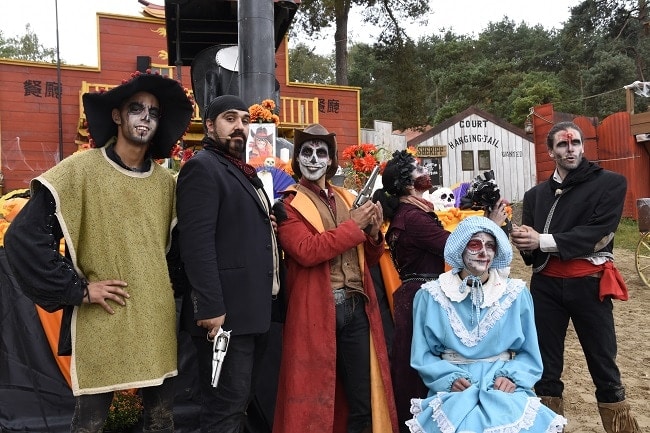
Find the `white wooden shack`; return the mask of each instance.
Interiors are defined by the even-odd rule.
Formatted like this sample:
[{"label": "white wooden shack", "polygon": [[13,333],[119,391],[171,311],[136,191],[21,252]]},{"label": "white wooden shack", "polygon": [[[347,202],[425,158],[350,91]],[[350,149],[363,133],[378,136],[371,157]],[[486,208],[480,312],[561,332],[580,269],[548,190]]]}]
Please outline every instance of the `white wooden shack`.
[{"label": "white wooden shack", "polygon": [[523,130],[476,107],[471,107],[461,113],[448,119],[429,130],[407,141],[407,146],[416,148],[423,163],[430,168],[433,184],[454,189],[462,182],[470,182],[486,171],[493,170],[496,182],[500,189],[501,196],[512,202],[522,201],[525,191],[537,184],[535,146],[531,139]]}]

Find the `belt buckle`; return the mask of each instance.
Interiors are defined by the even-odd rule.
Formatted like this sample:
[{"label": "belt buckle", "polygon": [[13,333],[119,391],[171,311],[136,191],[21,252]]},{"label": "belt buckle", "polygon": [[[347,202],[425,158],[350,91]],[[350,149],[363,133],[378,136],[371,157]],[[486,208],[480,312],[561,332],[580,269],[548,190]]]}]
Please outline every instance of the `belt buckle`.
[{"label": "belt buckle", "polygon": [[334,299],[335,305],[339,305],[345,302],[346,300],[346,290],[343,288],[339,289],[336,289],[332,291]]}]

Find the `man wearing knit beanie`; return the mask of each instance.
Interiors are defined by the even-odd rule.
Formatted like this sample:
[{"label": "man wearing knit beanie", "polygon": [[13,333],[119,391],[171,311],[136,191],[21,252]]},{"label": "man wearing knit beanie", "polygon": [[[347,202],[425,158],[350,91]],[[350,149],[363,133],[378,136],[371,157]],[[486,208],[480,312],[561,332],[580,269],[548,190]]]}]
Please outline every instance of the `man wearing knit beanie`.
[{"label": "man wearing knit beanie", "polygon": [[[254,168],[243,161],[250,119],[247,107],[239,97],[223,95],[213,99],[205,111],[203,148],[183,166],[178,176],[177,195],[179,250],[191,288],[185,296],[180,324],[191,333],[197,352],[199,371],[199,383],[202,397],[201,432],[243,432],[249,400],[253,393],[254,378],[258,374],[270,327],[272,298],[279,291],[278,254],[274,230],[274,219],[270,214],[270,202]],[[227,354],[224,359],[217,387],[212,386],[212,369],[213,341],[220,328],[231,332]]]}]

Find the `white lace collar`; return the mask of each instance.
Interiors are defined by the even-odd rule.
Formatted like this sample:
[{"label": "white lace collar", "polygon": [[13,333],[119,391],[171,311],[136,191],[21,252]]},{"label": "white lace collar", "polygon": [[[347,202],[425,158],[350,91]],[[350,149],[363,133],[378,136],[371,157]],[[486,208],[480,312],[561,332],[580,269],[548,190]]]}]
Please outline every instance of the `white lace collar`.
[{"label": "white lace collar", "polygon": [[487,310],[482,319],[479,319],[478,323],[474,322],[467,329],[452,302],[460,302],[469,295],[469,289],[462,294],[457,290],[462,281],[458,276],[449,272],[443,273],[438,280],[431,281],[422,285],[422,289],[427,291],[441,306],[445,310],[454,333],[466,347],[474,347],[483,339],[494,325],[508,310],[520,292],[526,288],[524,281],[517,279],[511,279],[494,271],[483,286],[487,290],[481,307],[486,306]]},{"label": "white lace collar", "polygon": [[[483,301],[479,307],[485,308],[494,304],[502,297],[506,290],[507,279],[494,269],[490,269],[488,280],[483,285]],[[470,290],[465,290],[462,294],[459,289],[462,283],[464,284],[458,273],[454,274],[450,271],[441,275],[439,279],[442,292],[453,302],[460,302],[470,295]]]}]

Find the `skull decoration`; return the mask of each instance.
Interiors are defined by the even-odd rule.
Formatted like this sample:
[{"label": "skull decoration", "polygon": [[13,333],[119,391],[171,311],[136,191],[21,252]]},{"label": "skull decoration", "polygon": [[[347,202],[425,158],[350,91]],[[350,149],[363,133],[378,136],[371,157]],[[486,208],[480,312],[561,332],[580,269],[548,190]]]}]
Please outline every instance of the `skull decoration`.
[{"label": "skull decoration", "polygon": [[429,194],[428,200],[432,202],[434,206],[434,210],[443,210],[455,207],[455,199],[453,191],[449,188],[441,187]]},{"label": "skull decoration", "polygon": [[271,157],[267,157],[264,161],[264,166],[268,168],[271,168],[275,166],[275,158]]}]

